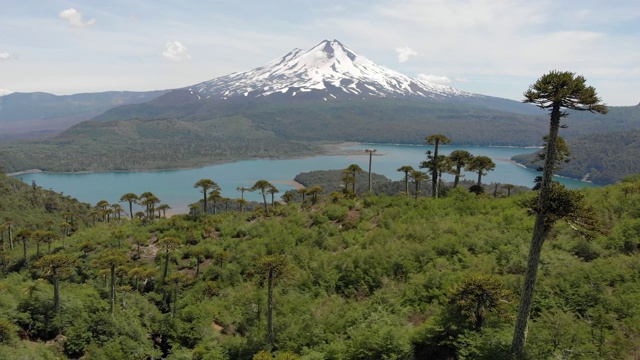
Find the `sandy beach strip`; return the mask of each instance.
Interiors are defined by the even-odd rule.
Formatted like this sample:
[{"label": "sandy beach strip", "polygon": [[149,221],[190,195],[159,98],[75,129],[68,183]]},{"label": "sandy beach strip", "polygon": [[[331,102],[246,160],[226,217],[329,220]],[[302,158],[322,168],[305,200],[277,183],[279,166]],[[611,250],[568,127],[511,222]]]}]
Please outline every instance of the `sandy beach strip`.
[{"label": "sandy beach strip", "polygon": [[271,180],[270,182],[273,184],[283,184],[292,186],[296,189],[302,189],[306,187],[294,180]]}]

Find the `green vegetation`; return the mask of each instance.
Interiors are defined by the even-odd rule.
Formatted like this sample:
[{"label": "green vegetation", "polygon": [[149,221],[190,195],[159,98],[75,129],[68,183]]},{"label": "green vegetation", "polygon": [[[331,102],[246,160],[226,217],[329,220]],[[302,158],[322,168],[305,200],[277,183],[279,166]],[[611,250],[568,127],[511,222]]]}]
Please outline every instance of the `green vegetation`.
[{"label": "green vegetation", "polygon": [[[323,153],[317,142],[359,141],[364,142],[416,144],[424,143],[424,133],[446,134],[458,144],[539,146],[539,141],[545,133],[544,116],[474,108],[470,105],[435,103],[405,99],[385,99],[313,103],[304,101],[292,104],[273,102],[250,101],[245,103],[229,102],[208,102],[182,103],[164,99],[143,104],[118,107],[93,120],[77,124],[51,139],[16,142],[0,145],[0,157],[7,173],[37,168],[48,171],[97,171],[146,170],[201,166],[242,159],[295,157]],[[640,119],[640,108],[636,107],[613,108],[606,120],[580,114],[572,115],[567,122],[570,126],[564,134],[568,140],[581,135],[636,129]],[[581,126],[571,126],[578,118]]]},{"label": "green vegetation", "polygon": [[[594,134],[568,140],[568,147],[571,151],[570,161],[559,170],[558,174],[566,177],[578,179],[585,179],[597,184],[604,185],[622,181],[627,176],[640,172],[640,159],[637,155],[640,151],[640,130],[628,130],[630,131],[601,134]],[[512,159],[529,168],[535,168],[540,165],[533,162],[537,159],[535,155],[519,155]]]},{"label": "green vegetation", "polygon": [[[375,195],[352,198],[321,197],[315,204],[268,204],[268,216],[261,205],[250,211],[229,211],[205,215],[178,215],[168,218],[106,217],[96,212],[94,225],[52,240],[51,255],[38,254],[30,241],[25,264],[21,246],[1,251],[0,306],[0,358],[85,358],[292,359],[494,359],[507,358],[525,267],[533,220],[527,207],[535,196],[532,192],[500,197],[478,196],[460,187],[443,193],[441,198]],[[630,358],[637,354],[640,331],[640,241],[637,220],[640,209],[640,181],[631,177],[626,183],[580,192],[592,209],[602,231],[589,238],[569,225],[558,221],[543,252],[523,358]],[[28,195],[32,188],[3,177],[8,186],[2,198],[16,199],[19,193]],[[18,218],[34,218],[40,205],[10,211]],[[34,222],[33,231],[45,229],[47,222]],[[400,193],[405,191],[404,179],[397,182]],[[14,203],[3,203],[3,215]],[[368,184],[358,179],[365,191]],[[23,226],[15,226],[13,236]]]},{"label": "green vegetation", "polygon": [[[514,186],[505,183],[506,196],[495,183],[493,196],[487,195],[480,178],[494,167],[489,158],[458,153],[449,157],[438,155],[437,147],[419,167],[432,170],[432,177],[407,165],[400,168],[405,180],[393,182],[352,165],[343,170],[302,174],[297,179],[308,187],[284,194],[286,204],[273,201],[278,189],[261,179],[250,188],[238,187],[242,197],[235,208],[217,212],[217,203],[233,201],[221,197],[216,182],[203,178],[193,186],[202,190],[203,198],[190,206],[190,213],[166,218],[161,201],[150,192],[122,195],[120,202],[142,206],[144,211],[122,218],[123,206],[102,200],[92,207],[1,175],[0,223],[0,358],[177,359],[580,359],[632,359],[640,352],[640,175],[626,178],[622,184],[571,192],[550,179],[570,151],[558,134],[563,107],[606,113],[593,88],[585,86],[584,77],[554,71],[543,76],[525,94],[525,100],[550,111],[550,131],[545,140],[544,166],[535,191],[513,192]],[[459,174],[462,167],[478,173],[477,182],[455,180],[452,186],[440,182],[442,172]],[[245,207],[244,192],[260,190],[263,204]],[[419,189],[431,180],[431,193]],[[409,196],[409,180],[414,184],[414,196]]]},{"label": "green vegetation", "polygon": [[425,142],[428,144],[434,145],[434,151],[427,150],[427,156],[428,160],[424,162],[419,166],[422,168],[426,168],[431,170],[432,187],[432,197],[437,198],[439,197],[439,188],[438,184],[442,173],[445,169],[447,165],[446,157],[438,155],[439,147],[440,144],[445,145],[451,142],[451,139],[441,134],[436,134],[425,137]]},{"label": "green vegetation", "polygon": [[[553,174],[566,157],[568,150],[563,140],[559,136],[560,120],[568,115],[564,109],[571,109],[577,111],[587,111],[604,114],[608,113],[608,108],[597,95],[595,88],[586,85],[585,77],[569,72],[551,71],[540,78],[524,93],[525,101],[549,111],[550,117],[549,133],[545,138],[544,164],[539,184],[537,198],[533,200],[529,206],[536,215],[536,217],[518,313],[511,349],[511,353],[518,356],[523,353],[526,339],[527,328],[533,301],[533,295],[543,244],[549,235],[555,223],[563,219],[572,223],[574,229],[581,227],[593,230],[595,219],[589,206],[584,203],[582,195],[575,191],[568,190],[558,183],[552,180]],[[478,185],[480,183],[481,170],[479,171]]]},{"label": "green vegetation", "polygon": [[87,121],[74,126],[50,140],[46,140],[0,144],[0,158],[6,172],[14,172],[32,169],[57,172],[147,170],[190,167],[194,167],[241,159],[258,158],[277,158],[310,155],[320,153],[321,149],[309,144],[284,140],[271,132],[258,128],[242,117],[230,117],[194,122],[175,120],[137,120],[106,122]]}]

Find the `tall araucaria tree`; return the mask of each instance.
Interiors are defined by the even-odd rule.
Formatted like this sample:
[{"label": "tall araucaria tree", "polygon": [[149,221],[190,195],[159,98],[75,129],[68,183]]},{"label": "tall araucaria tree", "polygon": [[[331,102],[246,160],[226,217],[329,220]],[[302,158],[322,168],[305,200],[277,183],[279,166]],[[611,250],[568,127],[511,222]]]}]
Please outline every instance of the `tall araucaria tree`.
[{"label": "tall araucaria tree", "polygon": [[260,190],[263,199],[264,209],[266,214],[268,215],[268,211],[267,204],[266,194],[268,190],[274,187],[269,181],[265,180],[259,180],[254,183],[254,184],[251,189],[251,191]]},{"label": "tall araucaria tree", "polygon": [[409,175],[414,169],[413,167],[408,165],[404,165],[397,169],[397,171],[402,172],[404,172],[405,176],[405,180],[404,178],[405,184],[405,193],[407,197],[409,194],[409,184],[408,186]]},{"label": "tall araucaria tree", "polygon": [[56,313],[60,311],[59,278],[62,275],[72,267],[76,260],[72,255],[56,253],[58,254],[54,254],[46,255],[35,262],[34,265],[38,268],[45,272],[45,276],[50,278],[54,288],[54,310]]},{"label": "tall araucaria tree", "polygon": [[309,188],[307,192],[311,197],[311,204],[313,205],[317,204],[319,195],[323,193],[323,189],[320,185],[315,185],[310,188]]},{"label": "tall araucaria tree", "polygon": [[203,213],[206,214],[207,212],[207,191],[210,190],[215,190],[220,191],[221,189],[219,185],[217,183],[210,179],[203,178],[198,181],[194,184],[194,188],[201,188],[201,192],[203,193]]},{"label": "tall araucaria tree", "polygon": [[348,189],[347,187],[350,183],[352,188],[351,190],[353,195],[355,196],[356,192],[356,175],[363,172],[363,170],[359,165],[355,164],[351,164],[346,169],[342,170],[343,175],[344,174],[343,180],[345,183],[345,190],[349,190]]},{"label": "tall araucaria tree", "polygon": [[482,187],[482,176],[487,174],[488,171],[494,170],[495,164],[492,159],[486,156],[476,156],[468,163],[467,167],[467,171],[476,172],[478,175],[476,187]]},{"label": "tall araucaria tree", "polygon": [[18,230],[15,235],[15,239],[23,243],[23,252],[24,266],[26,267],[28,266],[27,245],[28,242],[31,238],[32,234],[31,230],[24,228],[19,230]]},{"label": "tall araucaria tree", "polygon": [[223,198],[220,191],[217,189],[212,189],[210,193],[209,192],[208,200],[213,206],[212,205],[213,210],[213,214],[217,214],[217,205]]},{"label": "tall araucaria tree", "polygon": [[148,219],[152,219],[153,217],[153,211],[152,207],[154,207],[156,203],[159,203],[159,199],[151,192],[143,192],[139,197],[139,204],[145,207],[145,215]]},{"label": "tall araucaria tree", "polygon": [[176,272],[166,277],[166,282],[172,294],[173,304],[171,305],[172,311],[172,318],[175,318],[177,312],[178,300],[178,295],[179,291],[186,287],[194,282],[194,278],[191,276],[183,272]]},{"label": "tall araucaria tree", "polygon": [[273,186],[267,190],[267,194],[268,192],[271,196],[271,206],[274,206],[274,198],[275,194],[279,193],[279,190],[274,186]]},{"label": "tall araucaria tree", "polygon": [[116,268],[125,264],[129,261],[129,259],[124,252],[114,249],[111,249],[104,251],[96,261],[98,267],[109,270],[110,276],[110,311],[113,317],[115,311],[116,289]]},{"label": "tall araucaria tree", "polygon": [[257,259],[254,268],[254,273],[259,277],[261,284],[266,282],[267,288],[267,342],[271,351],[275,348],[275,335],[273,323],[273,290],[276,280],[281,279],[281,280],[291,276],[292,270],[287,259],[286,255],[268,255]]},{"label": "tall araucaria tree", "polygon": [[554,168],[557,164],[557,146],[559,130],[561,126],[560,120],[568,115],[563,109],[594,112],[604,114],[608,111],[607,107],[597,95],[595,88],[586,85],[585,77],[570,72],[552,71],[539,78],[525,93],[523,102],[534,104],[550,112],[550,124],[539,194],[532,207],[536,216],[520,302],[511,348],[511,353],[515,356],[520,356],[525,346],[528,320],[531,311],[533,295],[539,261],[543,244],[553,225],[557,220],[575,215],[578,209],[576,202],[580,200],[579,194],[573,193],[564,189],[558,184],[552,181]]},{"label": "tall araucaria tree", "polygon": [[450,143],[451,139],[441,134],[434,134],[425,138],[425,142],[428,144],[434,145],[434,151],[432,156],[428,167],[432,172],[431,176],[432,180],[432,197],[438,198],[438,183],[440,167],[440,163],[443,159],[439,157],[439,145],[444,145]]},{"label": "tall araucaria tree", "polygon": [[180,239],[173,237],[165,237],[157,241],[158,245],[161,249],[165,250],[165,261],[162,275],[161,282],[164,286],[166,277],[168,273],[169,261],[170,256],[170,252],[181,245]]},{"label": "tall araucaria tree", "polygon": [[466,166],[472,160],[473,156],[471,153],[465,150],[455,150],[449,154],[449,158],[451,162],[455,169],[453,170],[454,180],[453,188],[456,188],[458,186],[460,177],[463,177],[462,172],[462,168]]},{"label": "tall araucaria tree", "polygon": [[417,170],[412,170],[409,175],[414,182],[415,186],[415,193],[414,195],[416,199],[418,198],[420,190],[420,183],[423,181],[428,181],[429,177],[427,173]]},{"label": "tall araucaria tree", "polygon": [[172,209],[170,205],[166,204],[160,204],[157,208],[156,206],[156,211],[160,212],[161,210],[163,217],[167,218],[166,217],[166,211]]}]

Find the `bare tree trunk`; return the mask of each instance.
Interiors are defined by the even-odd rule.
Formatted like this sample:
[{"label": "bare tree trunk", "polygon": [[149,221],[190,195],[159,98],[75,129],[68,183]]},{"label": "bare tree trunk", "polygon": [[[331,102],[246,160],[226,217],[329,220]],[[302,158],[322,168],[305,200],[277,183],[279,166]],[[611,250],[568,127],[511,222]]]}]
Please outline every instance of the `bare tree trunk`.
[{"label": "bare tree trunk", "polygon": [[266,196],[264,189],[262,192],[263,202],[266,215],[267,213],[268,215],[268,210]]},{"label": "bare tree trunk", "polygon": [[368,177],[368,191],[371,192],[372,192],[372,156],[373,152],[369,152],[369,158]]},{"label": "bare tree trunk", "polygon": [[207,192],[205,188],[203,188],[203,195],[204,193],[203,202],[203,212],[206,216],[207,212]]},{"label": "bare tree trunk", "polygon": [[409,196],[409,192],[408,177],[408,172],[406,172],[405,175],[405,190],[406,196]]},{"label": "bare tree trunk", "polygon": [[27,240],[25,239],[23,239],[23,255],[25,268],[28,264],[27,253]]},{"label": "bare tree trunk", "polygon": [[460,175],[461,171],[461,165],[457,165],[456,170],[456,174],[454,180],[453,188],[456,189],[459,184]]},{"label": "bare tree trunk", "polygon": [[438,172],[439,172],[437,160],[438,161],[439,140],[435,140],[434,153],[433,161],[432,178],[432,197],[434,198],[438,198],[439,194],[438,193]]},{"label": "bare tree trunk", "polygon": [[10,250],[13,250],[14,248],[14,243],[12,238],[11,225],[10,223],[7,229],[9,240],[10,246]]},{"label": "bare tree trunk", "polygon": [[531,243],[525,275],[523,289],[520,300],[517,318],[511,350],[512,354],[520,354],[524,348],[527,334],[528,320],[532,305],[534,289],[537,278],[538,265],[544,241],[551,229],[551,224],[545,224],[545,216],[541,214],[537,214],[535,224],[533,237]]},{"label": "bare tree trunk", "polygon": [[548,213],[550,206],[550,196],[552,185],[553,170],[556,159],[556,152],[557,142],[560,120],[560,104],[554,104],[551,112],[550,129],[546,151],[538,205],[538,213],[536,217],[525,276],[513,338],[511,348],[511,353],[515,355],[521,354],[524,348],[526,342],[527,326],[528,319],[530,315],[534,289],[537,276],[537,269],[543,244],[552,227],[553,222],[548,219]]}]

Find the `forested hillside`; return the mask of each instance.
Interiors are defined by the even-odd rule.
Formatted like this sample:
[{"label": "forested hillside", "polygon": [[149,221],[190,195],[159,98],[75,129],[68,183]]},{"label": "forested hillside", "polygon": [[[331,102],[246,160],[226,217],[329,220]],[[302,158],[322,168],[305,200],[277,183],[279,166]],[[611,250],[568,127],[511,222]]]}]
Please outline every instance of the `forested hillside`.
[{"label": "forested hillside", "polygon": [[[422,144],[426,133],[444,133],[460,145],[528,146],[540,145],[546,130],[547,115],[529,115],[457,105],[413,101],[398,99],[385,99],[323,103],[303,102],[285,105],[274,102],[231,102],[227,104],[173,104],[173,99],[165,99],[154,108],[146,104],[119,108],[95,119],[74,126],[53,138],[0,144],[0,158],[7,172],[14,172],[35,169],[50,171],[83,171],[144,170],[193,167],[243,159],[291,157],[322,153],[319,142],[353,141],[383,143]],[[597,117],[591,114],[574,113],[566,119],[568,126],[562,134],[568,139],[587,134],[601,134],[613,131],[626,131],[637,128],[640,123],[640,107],[616,107],[608,115]]]},{"label": "forested hillside", "polygon": [[139,170],[156,170],[160,169],[194,167],[251,158],[275,158],[301,156],[319,153],[320,149],[310,144],[284,140],[271,132],[257,128],[245,119],[232,117],[198,122],[187,122],[178,120],[160,121],[141,121],[137,120],[108,122],[85,122],[74,126],[51,140],[42,141],[17,142],[6,144],[0,144],[0,162],[7,172],[16,172],[30,169],[58,172]]},{"label": "forested hillside", "polygon": [[9,242],[13,242],[13,237],[9,233],[15,234],[15,229],[46,229],[69,234],[87,224],[86,216],[90,209],[90,204],[81,203],[75,199],[53,191],[49,189],[43,189],[35,183],[28,185],[19,180],[0,174],[0,235],[4,241],[4,245],[9,246]]},{"label": "forested hillside", "polygon": [[[301,359],[506,359],[534,221],[524,205],[534,192],[505,197],[478,196],[459,188],[438,199],[406,196],[324,196],[315,202],[268,205],[268,213],[260,207],[250,212],[231,211],[205,215],[178,215],[167,219],[149,214],[134,219],[94,217],[95,225],[53,240],[50,250],[37,249],[33,237],[23,237],[27,256],[21,247],[2,247],[0,290],[0,358],[183,359]],[[622,184],[582,191],[593,207],[599,230],[592,239],[566,224],[558,224],[543,250],[526,351],[526,359],[636,359],[640,354],[640,182],[632,179]],[[31,209],[10,209],[18,217],[27,217]],[[5,197],[17,191],[10,187],[2,192]],[[18,223],[13,231],[20,232],[24,225]]]},{"label": "forested hillside", "polygon": [[[562,165],[557,174],[576,179],[585,179],[601,185],[619,182],[627,176],[640,173],[640,136],[640,130],[630,130],[630,131],[600,134],[595,134],[574,139],[566,140],[571,154],[570,162]],[[537,166],[533,161],[536,156],[526,155],[520,155],[512,159],[528,167],[533,168]]]}]

